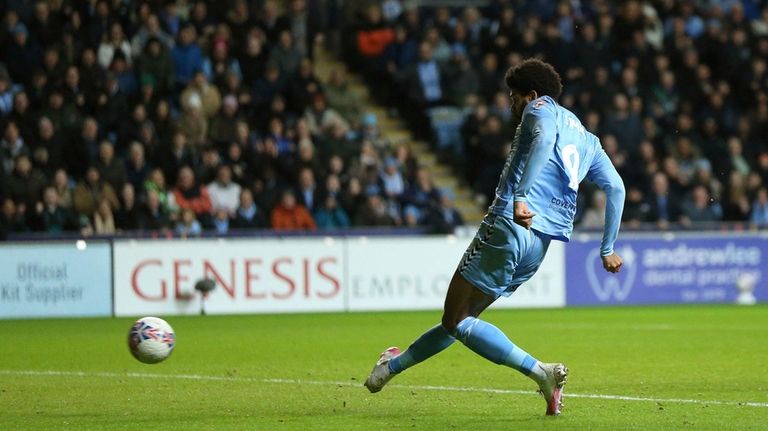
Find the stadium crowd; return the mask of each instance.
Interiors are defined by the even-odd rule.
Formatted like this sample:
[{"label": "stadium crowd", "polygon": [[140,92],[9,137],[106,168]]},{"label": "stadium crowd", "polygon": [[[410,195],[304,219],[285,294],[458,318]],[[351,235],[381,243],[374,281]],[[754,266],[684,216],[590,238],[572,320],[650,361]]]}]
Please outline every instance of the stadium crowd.
[{"label": "stadium crowd", "polygon": [[[314,73],[313,51],[321,42],[345,54],[344,59],[367,79],[371,93],[409,123],[417,137],[429,139],[486,201],[491,198],[514,131],[503,76],[508,67],[532,55],[554,63],[566,82],[560,103],[574,111],[599,138],[627,184],[625,222],[632,227],[648,221],[662,228],[701,222],[738,221],[768,226],[768,4],[758,0],[560,1],[489,0],[462,7],[423,6],[414,1],[274,0],[144,0],[7,0],[0,3],[3,21],[0,25],[0,235],[30,231],[111,234],[137,230],[189,236],[243,229],[313,230],[359,226],[424,226],[433,231],[447,231],[463,223],[448,194],[438,190],[404,144],[393,147],[379,132],[377,116],[360,111],[360,101],[342,70],[323,82]],[[602,226],[604,196],[586,186],[577,218],[583,226]],[[460,122],[447,132],[434,113],[448,107],[459,113]]]},{"label": "stadium crowd", "polygon": [[[346,47],[348,58],[370,81],[383,101],[404,114],[417,134],[431,139],[487,202],[491,198],[516,125],[510,124],[509,101],[502,79],[507,68],[532,55],[552,63],[564,78],[564,91],[560,103],[575,112],[598,137],[626,183],[625,226],[684,227],[732,220],[760,227],[768,227],[768,2],[755,0],[674,0],[613,2],[605,0],[490,0],[477,7],[415,7],[418,2],[387,0],[372,3],[350,24],[358,37]],[[587,185],[581,193],[577,221],[584,227],[602,227],[605,196]],[[452,107],[460,119],[452,124],[444,120],[445,107]]]},{"label": "stadium crowd", "polygon": [[326,83],[314,75],[313,49],[324,37],[315,1],[234,1],[11,0],[1,2],[3,21],[0,30],[0,110],[2,138],[0,144],[0,238],[11,233],[37,231],[56,233],[67,231],[105,235],[138,230],[162,235],[195,236],[207,231],[222,235],[234,229],[316,230],[362,226],[419,226],[431,231],[447,231],[463,223],[448,194],[436,190],[428,171],[419,168],[406,145],[393,147],[380,135],[375,114],[361,112],[359,97],[349,87],[344,71],[335,71]]}]

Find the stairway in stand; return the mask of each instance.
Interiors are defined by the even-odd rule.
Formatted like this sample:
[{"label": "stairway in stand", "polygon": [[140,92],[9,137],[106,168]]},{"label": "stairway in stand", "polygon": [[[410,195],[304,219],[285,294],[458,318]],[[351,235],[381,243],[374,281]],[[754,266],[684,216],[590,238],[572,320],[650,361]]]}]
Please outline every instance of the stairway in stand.
[{"label": "stairway in stand", "polygon": [[359,76],[349,71],[345,64],[336,59],[334,55],[321,47],[316,47],[315,52],[315,73],[322,82],[327,82],[330,72],[336,69],[346,70],[352,90],[359,95],[363,103],[360,110],[361,114],[367,112],[376,114],[382,134],[393,146],[404,143],[409,147],[421,166],[428,168],[437,187],[441,189],[451,189],[455,198],[455,205],[464,218],[467,225],[474,226],[479,225],[484,214],[474,199],[472,191],[464,184],[456,178],[449,167],[439,162],[427,142],[414,140],[411,133],[399,119],[391,118],[387,111],[386,107],[379,105],[370,97],[368,91]]}]

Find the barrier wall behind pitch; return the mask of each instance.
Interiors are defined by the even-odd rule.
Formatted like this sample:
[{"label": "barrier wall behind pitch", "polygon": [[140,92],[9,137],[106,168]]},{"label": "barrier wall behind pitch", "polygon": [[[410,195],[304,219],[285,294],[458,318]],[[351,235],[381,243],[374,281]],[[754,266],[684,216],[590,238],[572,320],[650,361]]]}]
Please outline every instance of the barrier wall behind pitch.
[{"label": "barrier wall behind pitch", "polygon": [[565,269],[567,277],[567,305],[673,304],[678,303],[705,303],[768,302],[768,234],[715,233],[699,234],[664,233],[648,235],[622,235],[615,249],[625,262],[619,274],[607,274],[602,268],[599,252],[599,237],[579,235],[566,247]]},{"label": "barrier wall behind pitch", "polygon": [[[198,240],[153,242],[119,241],[114,243],[115,315],[170,314],[199,314],[204,304],[206,312],[212,314],[247,313],[440,309],[442,305],[450,278],[469,240],[448,237],[326,238],[251,240]],[[514,296],[514,300],[501,299],[495,307],[557,307],[565,305],[565,291],[562,263],[564,258],[562,245],[554,243],[537,276]],[[202,297],[193,290],[195,282],[205,277],[216,281],[217,287],[202,304]]]},{"label": "barrier wall behind pitch", "polygon": [[[111,246],[108,242],[88,241],[86,247],[76,247],[76,242],[0,244],[0,318],[164,315],[199,314],[203,305],[200,294],[193,289],[196,281],[211,277],[218,286],[203,304],[210,314],[441,309],[449,280],[471,238],[454,236],[430,237],[349,237],[265,239],[114,241]],[[599,236],[576,235],[569,245],[554,241],[537,275],[509,298],[501,298],[493,307],[550,307],[600,305],[692,303],[734,303],[752,297],[759,302],[768,302],[768,234],[719,233],[688,235],[667,233],[641,235],[623,234],[616,249],[624,258],[624,266],[617,276],[602,270],[599,254]]]},{"label": "barrier wall behind pitch", "polygon": [[78,248],[75,241],[64,243],[46,243],[3,245],[0,249],[0,318],[67,317],[108,316],[112,314],[111,286],[112,282],[112,266],[109,243],[92,241],[85,248],[83,241]]}]

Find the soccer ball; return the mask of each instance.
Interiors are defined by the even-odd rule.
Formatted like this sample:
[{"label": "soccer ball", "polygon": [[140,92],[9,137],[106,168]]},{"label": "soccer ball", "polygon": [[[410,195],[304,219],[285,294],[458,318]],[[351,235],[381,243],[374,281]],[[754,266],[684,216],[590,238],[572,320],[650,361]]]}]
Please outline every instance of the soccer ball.
[{"label": "soccer ball", "polygon": [[173,329],[165,320],[155,317],[145,317],[136,321],[132,326],[129,333],[128,340],[129,350],[136,359],[143,363],[151,364],[158,363],[168,358],[174,349],[175,343],[175,334]]}]

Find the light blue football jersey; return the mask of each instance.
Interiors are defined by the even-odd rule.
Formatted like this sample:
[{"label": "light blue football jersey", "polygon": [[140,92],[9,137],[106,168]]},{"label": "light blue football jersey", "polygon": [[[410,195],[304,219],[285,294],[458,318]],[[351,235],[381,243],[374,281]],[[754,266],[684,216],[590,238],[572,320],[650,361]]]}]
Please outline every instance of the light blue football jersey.
[{"label": "light blue football jersey", "polygon": [[596,136],[588,132],[573,113],[558,105],[550,96],[543,96],[528,103],[523,112],[522,119],[515,133],[511,150],[501,174],[494,201],[489,209],[489,213],[513,218],[513,201],[527,201],[529,210],[535,214],[531,229],[567,243],[573,230],[573,220],[576,212],[578,185],[585,177],[598,185],[607,194],[606,222],[601,250],[602,256],[611,255],[618,234],[625,194],[623,183]]}]

